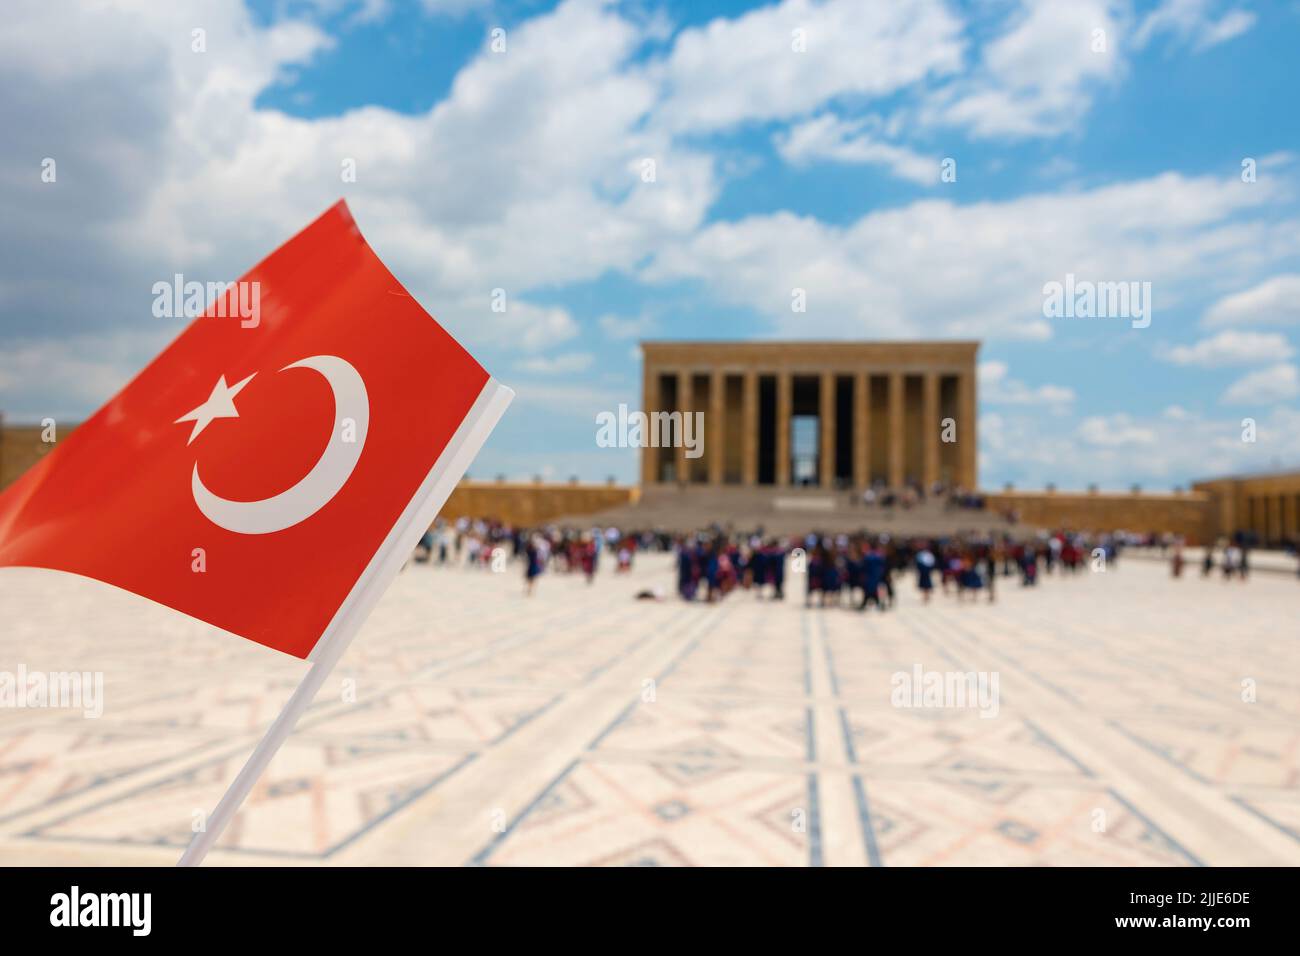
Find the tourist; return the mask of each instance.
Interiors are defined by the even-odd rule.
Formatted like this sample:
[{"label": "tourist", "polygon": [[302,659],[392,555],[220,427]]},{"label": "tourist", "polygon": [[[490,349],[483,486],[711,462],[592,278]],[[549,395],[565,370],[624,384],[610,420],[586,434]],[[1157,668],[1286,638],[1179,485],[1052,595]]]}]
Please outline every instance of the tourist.
[{"label": "tourist", "polygon": [[1239,572],[1242,558],[1242,552],[1240,547],[1235,542],[1229,544],[1224,550],[1224,554],[1222,562],[1223,578],[1225,582],[1229,581],[1233,575]]},{"label": "tourist", "polygon": [[936,563],[934,555],[927,546],[922,545],[915,558],[917,573],[917,585],[923,596],[923,602],[928,604],[931,599],[933,588],[932,574]]},{"label": "tourist", "polygon": [[529,541],[525,554],[526,562],[525,566],[526,596],[533,596],[536,579],[543,571],[546,560],[546,554],[543,548],[543,542],[540,535],[534,535]]}]

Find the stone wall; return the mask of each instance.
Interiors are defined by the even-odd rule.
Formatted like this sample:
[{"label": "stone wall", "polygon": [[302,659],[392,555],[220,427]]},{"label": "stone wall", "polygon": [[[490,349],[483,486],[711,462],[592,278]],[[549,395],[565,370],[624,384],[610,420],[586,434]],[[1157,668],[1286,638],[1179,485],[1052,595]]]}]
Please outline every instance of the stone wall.
[{"label": "stone wall", "polygon": [[1179,493],[1111,492],[1005,491],[986,494],[987,508],[998,511],[1017,510],[1022,522],[1042,527],[1100,531],[1122,529],[1138,533],[1153,532],[1171,532],[1182,535],[1191,543],[1200,544],[1217,533],[1214,509],[1209,495],[1196,491]]},{"label": "stone wall", "polygon": [[639,488],[625,485],[569,483],[555,484],[510,482],[463,481],[455,489],[441,513],[442,517],[453,520],[462,516],[492,518],[516,525],[534,526],[558,517],[588,514],[632,503],[639,499]]},{"label": "stone wall", "polygon": [[1211,498],[1215,524],[1221,535],[1240,531],[1252,534],[1261,542],[1275,544],[1300,541],[1300,471],[1230,477],[1194,483],[1193,488]]},{"label": "stone wall", "polygon": [[[7,487],[46,454],[53,450],[53,444],[42,441],[43,428],[39,425],[0,425],[0,489]],[[58,425],[57,436],[61,439],[71,432],[71,426]]]}]

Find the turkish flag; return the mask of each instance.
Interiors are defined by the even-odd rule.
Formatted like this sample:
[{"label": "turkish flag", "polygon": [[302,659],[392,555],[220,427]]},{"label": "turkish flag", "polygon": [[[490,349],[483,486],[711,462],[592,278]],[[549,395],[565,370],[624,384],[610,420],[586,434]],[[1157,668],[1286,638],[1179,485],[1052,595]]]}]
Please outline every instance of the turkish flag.
[{"label": "turkish flag", "polygon": [[[512,398],[409,294],[369,248],[342,200],[246,274],[220,310],[215,303],[129,384],[0,496],[0,565],[56,569],[107,582],[298,658],[317,659],[333,633],[349,638],[429,525]],[[260,304],[260,316],[241,320],[237,304]]]}]

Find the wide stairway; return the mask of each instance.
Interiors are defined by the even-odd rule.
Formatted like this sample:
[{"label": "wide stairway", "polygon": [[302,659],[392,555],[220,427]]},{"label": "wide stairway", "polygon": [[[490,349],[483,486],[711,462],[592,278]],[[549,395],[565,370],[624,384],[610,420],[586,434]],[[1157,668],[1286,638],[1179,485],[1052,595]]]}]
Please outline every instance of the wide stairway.
[{"label": "wide stairway", "polygon": [[1004,516],[994,511],[948,508],[945,500],[932,498],[906,509],[898,503],[891,507],[863,504],[859,492],[797,487],[698,486],[646,487],[639,502],[595,513],[557,518],[555,524],[615,526],[626,530],[660,529],[672,532],[690,532],[716,524],[743,532],[761,527],[766,532],[779,535],[802,534],[810,531],[849,532],[865,529],[875,533],[934,536],[967,531],[1025,531],[1025,526],[1009,524]]}]

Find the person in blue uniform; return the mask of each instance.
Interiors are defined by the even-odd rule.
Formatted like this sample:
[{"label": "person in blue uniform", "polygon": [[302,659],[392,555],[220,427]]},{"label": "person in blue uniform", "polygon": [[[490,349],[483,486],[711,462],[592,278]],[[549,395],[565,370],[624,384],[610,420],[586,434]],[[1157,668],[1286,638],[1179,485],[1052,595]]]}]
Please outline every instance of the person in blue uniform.
[{"label": "person in blue uniform", "polygon": [[917,586],[921,590],[924,602],[929,603],[934,587],[932,575],[936,564],[935,556],[929,549],[928,545],[923,544],[916,555],[915,560],[917,575]]},{"label": "person in blue uniform", "polygon": [[880,550],[874,545],[870,545],[863,561],[864,594],[859,609],[864,611],[871,603],[881,610],[885,609],[881,601],[880,593],[885,571],[885,559]]}]

